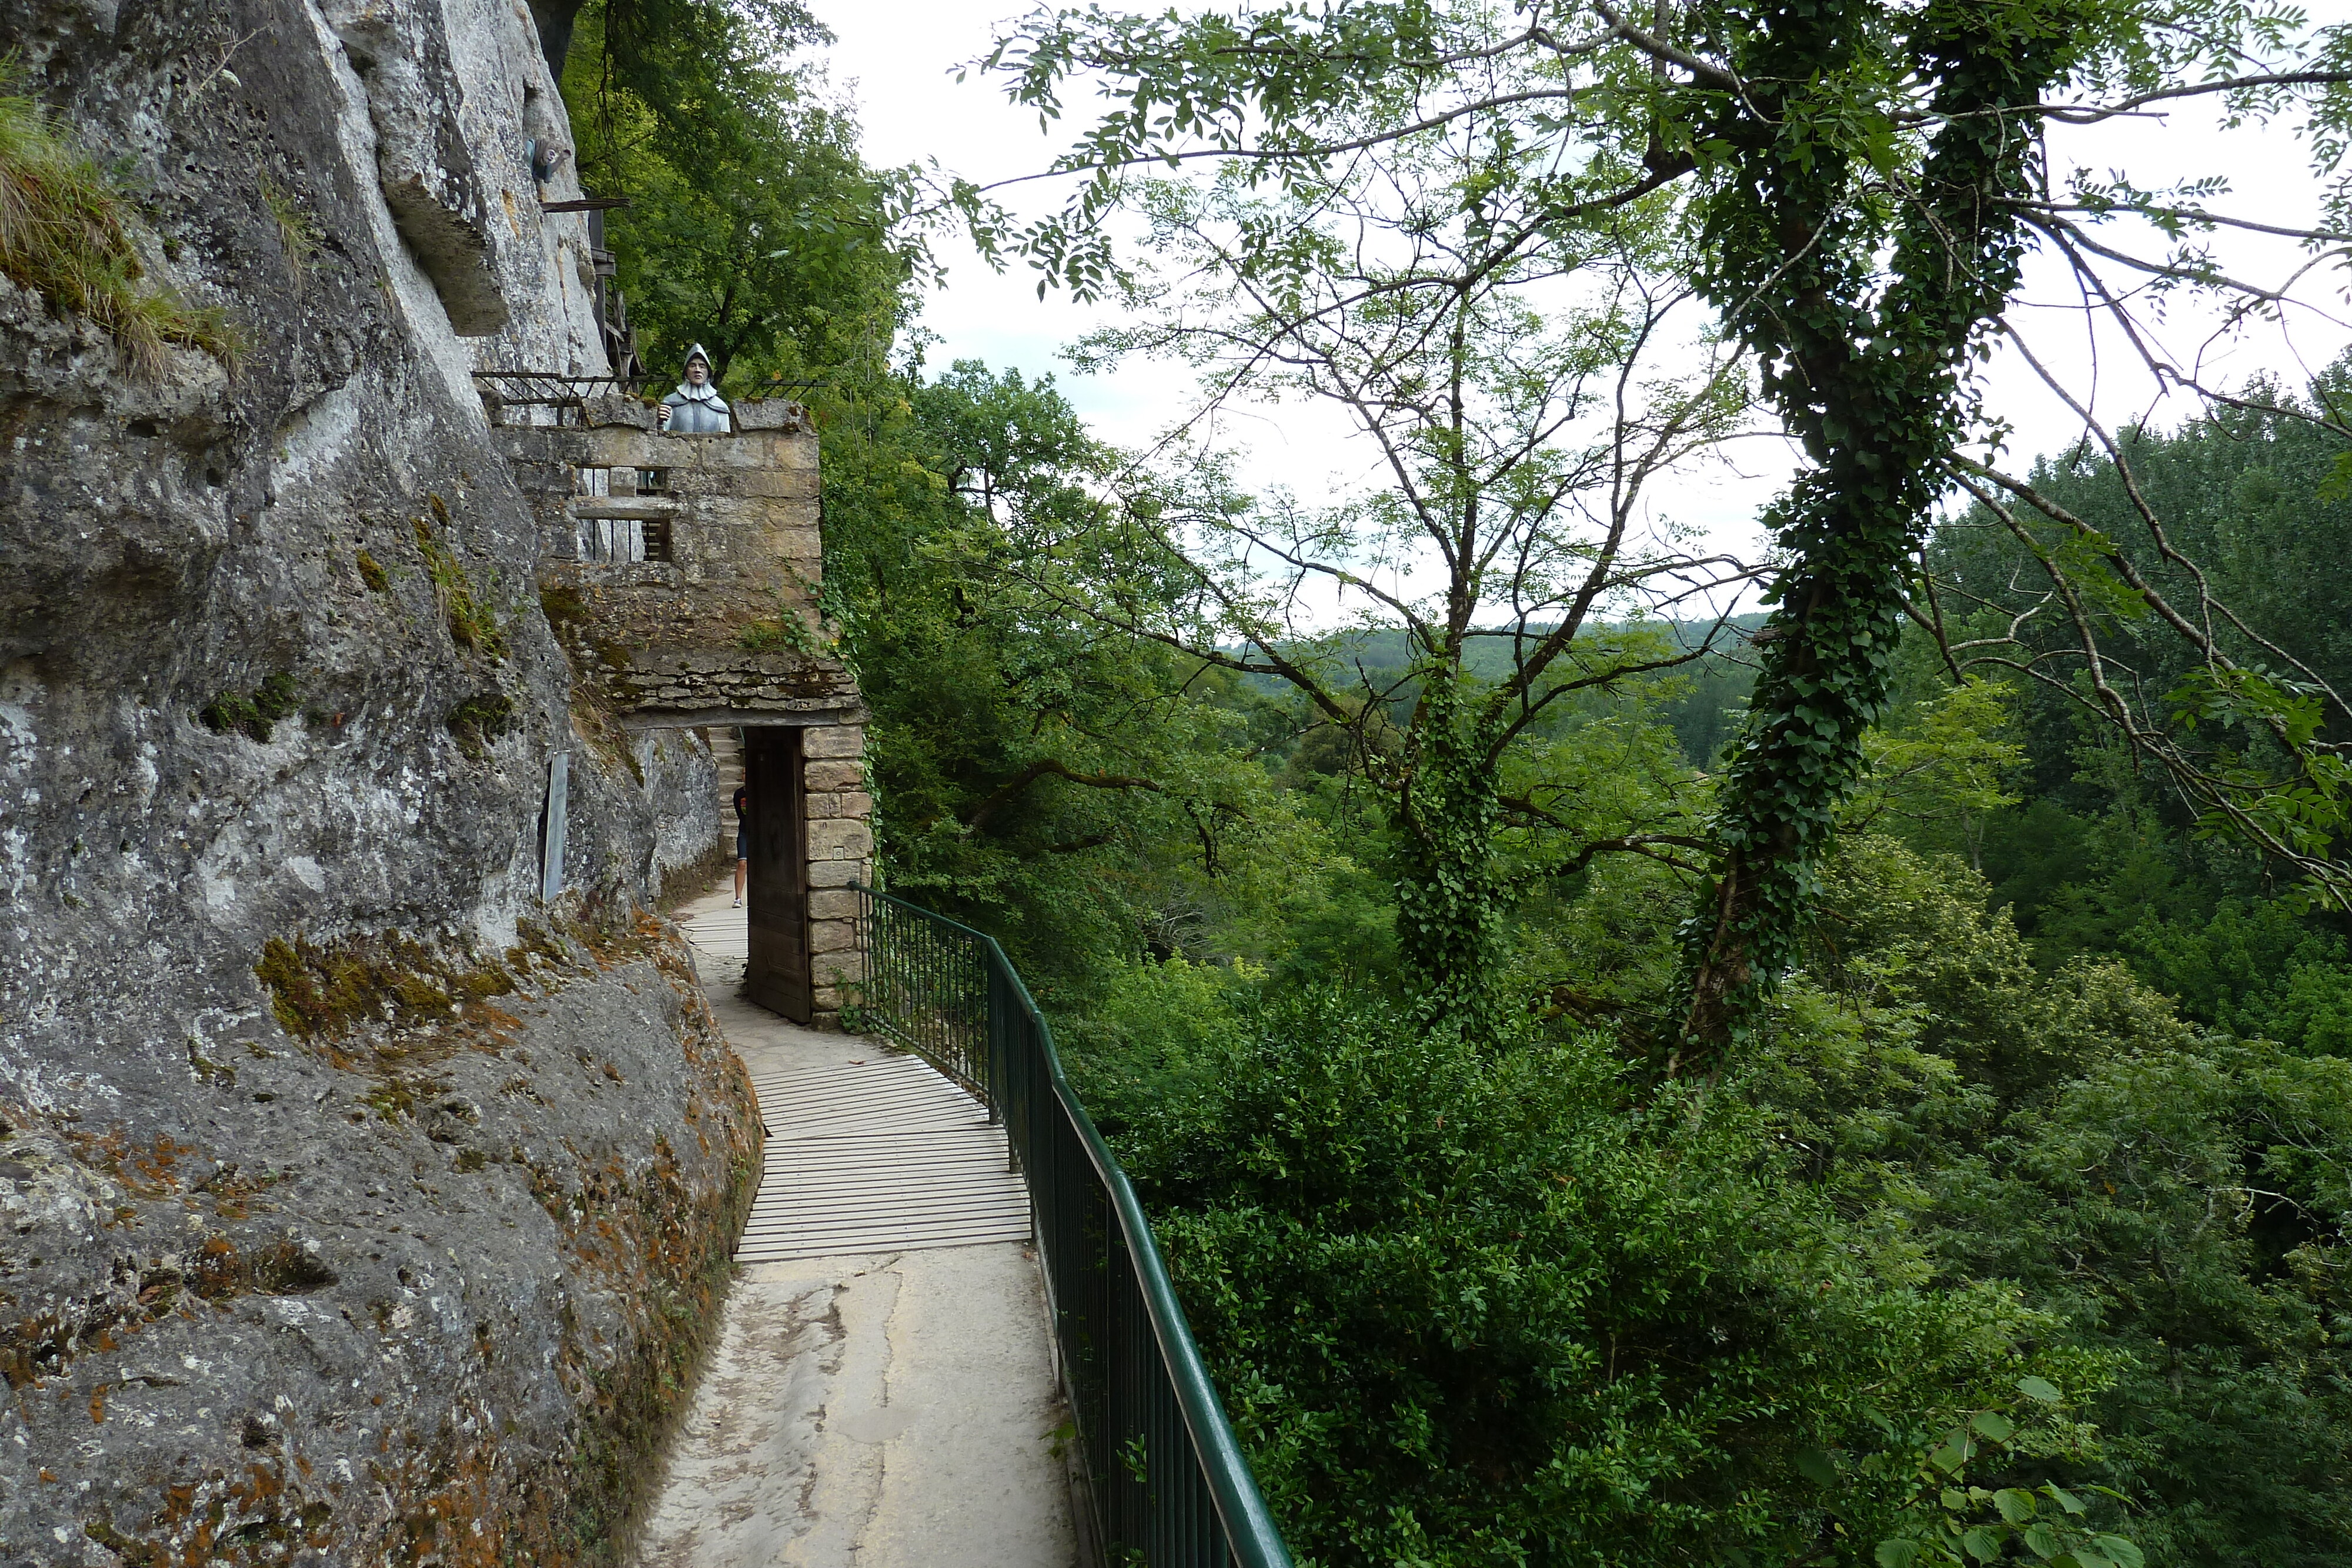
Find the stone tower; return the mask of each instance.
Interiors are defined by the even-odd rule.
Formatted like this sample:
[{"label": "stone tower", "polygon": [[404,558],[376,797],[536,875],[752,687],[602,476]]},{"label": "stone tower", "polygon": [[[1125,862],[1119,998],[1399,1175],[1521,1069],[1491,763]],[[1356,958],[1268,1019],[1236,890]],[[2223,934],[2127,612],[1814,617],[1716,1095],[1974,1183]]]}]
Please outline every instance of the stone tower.
[{"label": "stone tower", "polygon": [[852,883],[871,881],[871,802],[863,763],[865,710],[854,679],[835,653],[816,601],[822,570],[818,437],[804,411],[793,402],[738,401],[730,434],[689,436],[659,431],[652,409],[630,397],[587,398],[557,410],[560,423],[513,423],[495,402],[496,435],[537,518],[541,601],[580,673],[581,728],[741,727],[751,805],[746,835],[752,880],[747,995],[798,1021],[835,1025],[848,988],[862,981]]}]

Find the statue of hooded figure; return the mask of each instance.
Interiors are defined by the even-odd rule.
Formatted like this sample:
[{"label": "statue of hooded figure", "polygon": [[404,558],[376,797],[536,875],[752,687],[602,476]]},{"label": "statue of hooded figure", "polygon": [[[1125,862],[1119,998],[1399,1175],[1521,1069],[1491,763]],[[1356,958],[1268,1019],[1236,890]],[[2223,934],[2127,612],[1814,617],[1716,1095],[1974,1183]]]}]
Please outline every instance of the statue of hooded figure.
[{"label": "statue of hooded figure", "polygon": [[671,433],[695,434],[729,434],[731,430],[731,409],[711,382],[710,361],[706,351],[698,342],[691,348],[685,363],[685,380],[663,400],[657,413],[662,428]]}]

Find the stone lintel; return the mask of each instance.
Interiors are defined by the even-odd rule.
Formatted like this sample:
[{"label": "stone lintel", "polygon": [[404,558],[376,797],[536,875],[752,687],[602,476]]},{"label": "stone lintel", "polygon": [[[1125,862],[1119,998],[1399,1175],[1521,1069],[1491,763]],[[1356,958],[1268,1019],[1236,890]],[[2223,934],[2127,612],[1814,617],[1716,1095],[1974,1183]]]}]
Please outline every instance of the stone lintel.
[{"label": "stone lintel", "polygon": [[624,728],[631,730],[700,727],[795,727],[816,730],[862,720],[864,715],[853,697],[845,702],[828,699],[756,706],[632,706],[618,715]]},{"label": "stone lintel", "polygon": [[720,648],[705,651],[690,649],[656,649],[633,655],[629,668],[635,674],[666,678],[729,677],[769,680],[815,677],[846,686],[848,674],[835,661],[788,652],[762,653]]},{"label": "stone lintel", "polygon": [[679,509],[677,502],[657,497],[621,498],[599,497],[583,497],[570,502],[571,514],[579,518],[657,519],[672,517]]}]

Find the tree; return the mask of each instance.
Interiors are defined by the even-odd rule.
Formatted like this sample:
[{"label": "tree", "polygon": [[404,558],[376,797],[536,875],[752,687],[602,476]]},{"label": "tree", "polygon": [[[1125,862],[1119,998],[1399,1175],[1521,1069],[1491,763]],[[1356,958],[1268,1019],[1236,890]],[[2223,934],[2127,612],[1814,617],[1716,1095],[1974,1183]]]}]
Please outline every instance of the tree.
[{"label": "tree", "polygon": [[1960,456],[1951,465],[1973,507],[1939,533],[1912,612],[1954,672],[1996,672],[2055,695],[2113,727],[2137,759],[2147,761],[2203,833],[2230,836],[2299,882],[2302,894],[2340,912],[2352,912],[2352,873],[2341,843],[2352,814],[2352,673],[2342,655],[2328,541],[2340,537],[2352,426],[2342,409],[2347,367],[2341,361],[2299,398],[2262,379],[2167,435],[2138,427],[2112,432],[2084,411],[2085,436],[2072,452],[2040,462],[2024,479]]},{"label": "tree", "polygon": [[[2105,1362],[2114,1380],[2091,1405],[2101,1438],[2070,1481],[2110,1485],[2130,1500],[2130,1530],[2151,1561],[2213,1568],[2261,1560],[2335,1566],[2352,1559],[2352,1347],[2342,1338],[2347,1162],[2352,1162],[2352,1062],[2191,1029],[2109,956],[2038,967],[2004,911],[1988,911],[1975,878],[1865,833],[1841,841],[1801,979],[1784,997],[1826,987],[1836,1000],[1826,1012],[1863,1037],[1836,1056],[1796,1056],[1762,1089],[1781,1110],[1783,1138],[1807,1151],[1849,1209],[1878,1189],[1906,1210],[1938,1282],[2004,1280],[2053,1320],[2051,1340]],[[1960,1069],[1941,1082],[1917,1067]]]},{"label": "tree", "polygon": [[1141,953],[1228,958],[1257,951],[1265,901],[1321,874],[1311,831],[1280,805],[1257,759],[1267,705],[1223,671],[1107,627],[1037,593],[1018,567],[1025,540],[1093,516],[1116,462],[1053,385],[965,361],[935,377],[906,376],[899,399],[842,408],[827,437],[824,606],[856,665],[874,716],[872,767],[881,805],[883,861],[894,890],[989,927],[1056,1006]]},{"label": "tree", "polygon": [[[2352,118],[2352,34],[2255,6],[2117,0],[2026,0],[1993,7],[1959,1],[1812,0],[1762,7],[1662,5],[1639,20],[1604,0],[1529,0],[1510,13],[1443,0],[1345,0],[1188,16],[1041,11],[1003,36],[992,59],[1017,99],[1057,115],[1064,82],[1104,78],[1110,109],[1061,162],[1088,177],[1066,210],[1018,236],[1047,275],[1087,290],[1110,275],[1101,219],[1129,195],[1138,165],[1206,159],[1285,190],[1311,184],[1360,152],[1508,110],[1546,152],[1517,171],[1534,219],[1560,233],[1677,191],[1699,247],[1693,274],[1727,329],[1762,362],[1764,392],[1803,452],[1803,472],[1768,517],[1782,552],[1762,664],[1741,744],[1718,795],[1714,873],[1688,934],[1685,1035],[1691,1062],[1712,1071],[1794,957],[1815,872],[1880,707],[1919,548],[1965,446],[1994,434],[1976,403],[1971,371],[2005,316],[2028,245],[2039,237],[2080,264],[2101,307],[2117,302],[2102,267],[2194,285],[2228,286],[2190,247],[2146,257],[2091,235],[2093,225],[2144,217],[2167,240],[2238,221],[2203,206],[2204,186],[2156,193],[2117,177],[2056,189],[2043,154],[2047,130],[2206,97],[2256,125],[2300,114],[2322,172],[2336,167]],[[2213,685],[2220,704],[2271,701],[2240,672]],[[2295,721],[2273,711],[2265,721],[2291,739]]]},{"label": "tree", "polygon": [[593,0],[576,16],[564,78],[584,184],[631,204],[606,219],[622,285],[648,361],[675,366],[696,341],[710,352],[714,378],[736,391],[786,382],[797,392],[843,373],[861,382],[887,372],[894,339],[912,304],[905,287],[925,262],[919,229],[906,223],[906,173],[871,169],[857,152],[856,124],[845,110],[823,100],[812,68],[793,54],[830,39],[803,7],[779,0],[758,4],[678,4],[672,0]]},{"label": "tree", "polygon": [[[1632,207],[1580,229],[1556,227],[1528,192],[1531,149],[1517,117],[1497,113],[1381,145],[1269,196],[1230,176],[1203,186],[1160,181],[1142,192],[1150,259],[1120,283],[1147,324],[1092,339],[1080,356],[1091,367],[1153,354],[1192,365],[1204,395],[1170,466],[1209,482],[1136,483],[1132,495],[1044,533],[1024,558],[1039,588],[1104,622],[1244,675],[1287,683],[1336,731],[1387,802],[1400,947],[1425,1018],[1476,1025],[1503,1007],[1493,976],[1515,880],[1570,873],[1608,852],[1669,857],[1695,841],[1655,821],[1625,821],[1601,834],[1561,810],[1553,781],[1507,793],[1507,765],[1578,696],[1703,658],[1722,629],[1705,619],[1747,572],[1736,559],[1702,555],[1645,513],[1653,479],[1706,449],[1741,417],[1744,384],[1733,357],[1693,338],[1691,292],[1673,284],[1663,214]],[[1240,403],[1317,399],[1344,413],[1378,476],[1327,507],[1276,495],[1263,506],[1231,494],[1200,434]],[[1370,668],[1350,639],[1315,621],[1333,611],[1404,632],[1402,670]],[[1532,866],[1507,872],[1496,846],[1506,830],[1556,838]],[[1680,640],[1647,620],[1696,608],[1698,633]],[[1674,376],[1660,362],[1669,346],[1694,350],[1696,364]]]}]

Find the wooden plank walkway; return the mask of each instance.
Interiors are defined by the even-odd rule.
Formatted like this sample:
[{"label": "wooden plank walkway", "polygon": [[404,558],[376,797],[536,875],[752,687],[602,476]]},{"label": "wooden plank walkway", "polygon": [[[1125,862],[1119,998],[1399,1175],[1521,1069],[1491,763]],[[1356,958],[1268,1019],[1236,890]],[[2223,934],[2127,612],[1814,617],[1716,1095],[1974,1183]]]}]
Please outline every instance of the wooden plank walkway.
[{"label": "wooden plank walkway", "polygon": [[770,1132],[763,1180],[736,1258],[742,1261],[773,1261],[842,1254],[1029,1239],[1030,1221],[1025,1187],[1009,1166],[1005,1136],[974,1099],[917,1056],[881,1051],[861,1062],[756,1078],[752,1081]]},{"label": "wooden plank walkway", "polygon": [[[990,1125],[984,1106],[920,1058],[869,1040],[820,1061],[754,1063],[752,1082],[769,1133],[762,1182],[735,1258],[748,1263],[1030,1239],[1026,1188],[1010,1166],[1003,1129]],[[745,948],[742,912],[706,899],[682,923],[699,953],[707,984],[739,976]]]}]

